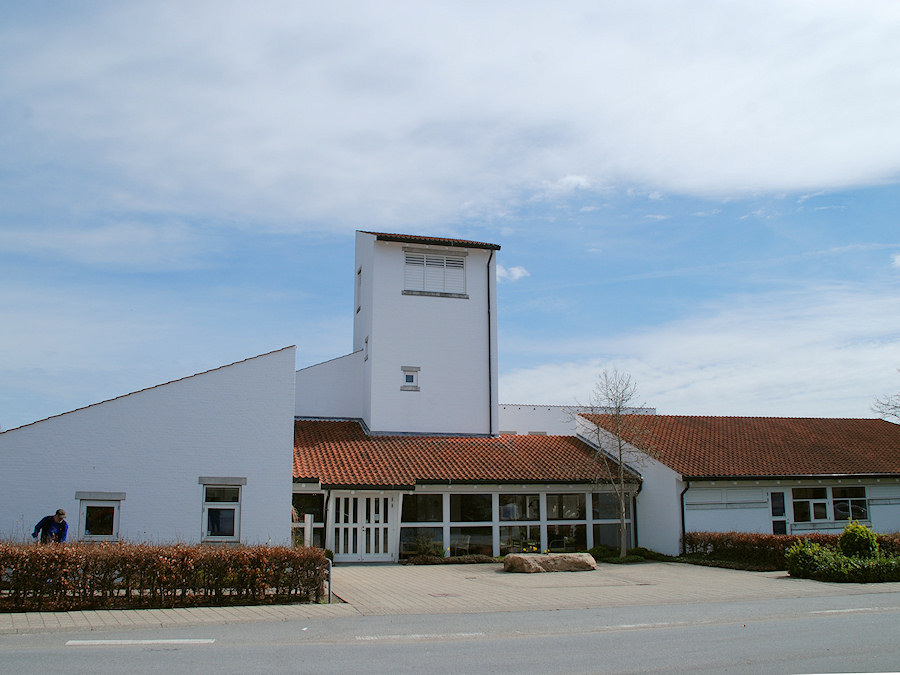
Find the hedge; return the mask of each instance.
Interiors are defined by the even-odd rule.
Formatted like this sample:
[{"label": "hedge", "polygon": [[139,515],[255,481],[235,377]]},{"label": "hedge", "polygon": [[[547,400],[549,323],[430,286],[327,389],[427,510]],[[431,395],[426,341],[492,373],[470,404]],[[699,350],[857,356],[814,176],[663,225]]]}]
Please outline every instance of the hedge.
[{"label": "hedge", "polygon": [[900,558],[880,555],[868,556],[850,556],[812,542],[798,541],[788,549],[786,555],[788,572],[792,577],[807,578],[821,581],[847,583],[864,583],[900,581]]},{"label": "hedge", "polygon": [[685,554],[712,560],[734,561],[771,569],[786,569],[785,552],[796,540],[805,539],[824,545],[836,545],[838,535],[822,534],[813,533],[805,536],[731,532],[687,532],[684,536]]},{"label": "hedge", "polygon": [[327,565],[324,551],[315,548],[191,546],[187,545],[99,544],[34,545],[0,542],[0,611],[42,611],[111,608],[160,608],[213,605],[305,602],[317,601],[323,596]]},{"label": "hedge", "polygon": [[[833,534],[810,533],[803,535],[783,535],[731,532],[686,532],[683,538],[685,554],[711,560],[734,561],[769,569],[788,569],[784,553],[795,542],[802,539],[832,548],[837,548],[839,535]],[[889,535],[877,534],[877,540],[880,550],[887,556],[900,555],[900,534],[895,533]]]}]

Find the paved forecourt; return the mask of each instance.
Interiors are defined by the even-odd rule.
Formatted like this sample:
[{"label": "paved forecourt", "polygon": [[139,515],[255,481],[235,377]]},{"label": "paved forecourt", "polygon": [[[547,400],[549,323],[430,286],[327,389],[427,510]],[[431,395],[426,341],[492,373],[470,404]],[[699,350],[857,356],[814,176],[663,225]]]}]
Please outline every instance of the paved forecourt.
[{"label": "paved forecourt", "polygon": [[338,565],[334,569],[335,603],[263,606],[57,612],[0,613],[0,634],[188,626],[250,622],[285,621],[358,615],[473,613],[505,611],[554,610],[699,602],[889,593],[900,593],[900,583],[870,584],[833,584],[791,578],[784,572],[749,572],[672,563],[648,563],[627,565],[601,564],[596,571],[525,574],[504,573],[500,564],[411,566],[391,564]]}]

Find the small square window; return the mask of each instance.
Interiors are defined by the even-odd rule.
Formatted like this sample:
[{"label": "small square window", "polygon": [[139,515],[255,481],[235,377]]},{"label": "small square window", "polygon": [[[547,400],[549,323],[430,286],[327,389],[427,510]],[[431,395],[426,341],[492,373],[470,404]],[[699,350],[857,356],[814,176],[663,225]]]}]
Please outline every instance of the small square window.
[{"label": "small square window", "polygon": [[85,541],[117,541],[119,537],[119,524],[121,503],[125,498],[125,492],[87,492],[77,491],[76,498],[79,502],[78,539]]},{"label": "small square window", "polygon": [[420,368],[413,366],[402,366],[401,369],[403,376],[401,387],[401,391],[419,391],[419,384],[418,377]]},{"label": "small square window", "polygon": [[114,541],[118,539],[118,517],[120,505],[120,501],[81,501],[81,521],[82,529],[80,538],[87,541]]},{"label": "small square window", "polygon": [[202,540],[207,541],[238,541],[240,537],[240,513],[241,485],[223,485],[203,484],[203,533]]}]

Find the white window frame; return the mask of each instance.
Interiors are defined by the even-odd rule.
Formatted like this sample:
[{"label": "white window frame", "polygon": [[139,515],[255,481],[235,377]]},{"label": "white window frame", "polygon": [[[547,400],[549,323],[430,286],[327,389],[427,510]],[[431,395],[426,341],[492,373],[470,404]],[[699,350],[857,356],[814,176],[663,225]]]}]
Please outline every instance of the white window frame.
[{"label": "white window frame", "polygon": [[[96,542],[105,541],[119,541],[121,503],[125,498],[125,492],[94,492],[78,491],[74,496],[79,502],[77,539],[84,541]],[[87,509],[92,508],[114,508],[112,533],[108,535],[91,534],[87,530]]]},{"label": "white window frame", "polygon": [[[791,488],[791,505],[793,520],[794,523],[822,523],[832,521],[831,504],[831,490],[827,487],[817,485],[813,486],[805,485],[801,485]],[[825,496],[811,497],[795,497],[796,490],[819,490],[823,492]],[[806,503],[809,513],[809,518],[805,520],[798,519],[797,512],[797,504]],[[816,505],[825,507],[825,513],[823,517],[816,517],[815,512]]]},{"label": "white window frame", "polygon": [[[201,487],[202,514],[201,527],[201,542],[240,542],[241,522],[241,506],[243,495],[243,487],[247,482],[246,477],[222,477],[202,476],[197,480]],[[209,535],[209,509],[232,509],[234,513],[234,533],[230,535]],[[238,497],[236,502],[207,501],[207,488],[238,488]]]},{"label": "white window frame", "polygon": [[420,391],[419,382],[419,375],[420,367],[414,366],[401,366],[401,370],[403,375],[402,383],[400,387],[401,391]]},{"label": "white window frame", "polygon": [[[848,520],[855,520],[859,521],[870,522],[871,517],[871,513],[868,496],[868,492],[865,485],[837,485],[830,488],[831,497],[832,515],[836,522],[844,522],[844,518],[839,518],[837,511],[838,502],[846,502],[848,507]],[[835,496],[834,492],[841,489],[854,490],[862,490],[863,497],[841,497]],[[860,502],[865,515],[864,517],[853,518],[853,512],[860,507]]]}]

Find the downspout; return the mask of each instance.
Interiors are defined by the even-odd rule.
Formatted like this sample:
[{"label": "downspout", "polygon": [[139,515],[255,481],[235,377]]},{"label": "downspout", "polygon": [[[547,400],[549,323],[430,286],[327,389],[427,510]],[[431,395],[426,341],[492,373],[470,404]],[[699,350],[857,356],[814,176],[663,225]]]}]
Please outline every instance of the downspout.
[{"label": "downspout", "polygon": [[685,481],[685,486],[680,495],[681,525],[681,552],[683,556],[686,552],[685,541],[686,532],[685,513],[685,505],[684,496],[691,486],[690,484],[690,480]]},{"label": "downspout", "polygon": [[486,277],[487,283],[487,325],[488,329],[487,333],[488,345],[488,382],[489,386],[488,397],[488,415],[489,419],[488,436],[492,435],[493,420],[492,415],[492,407],[493,403],[492,396],[492,389],[493,385],[492,374],[492,329],[491,314],[492,310],[491,305],[491,276],[490,265],[495,251],[491,248],[487,265],[487,273]]},{"label": "downspout", "polygon": [[638,525],[637,502],[637,497],[640,493],[643,487],[643,482],[641,481],[638,486],[638,488],[632,495],[632,525],[634,536],[634,540],[633,547],[640,547],[638,536]]}]

